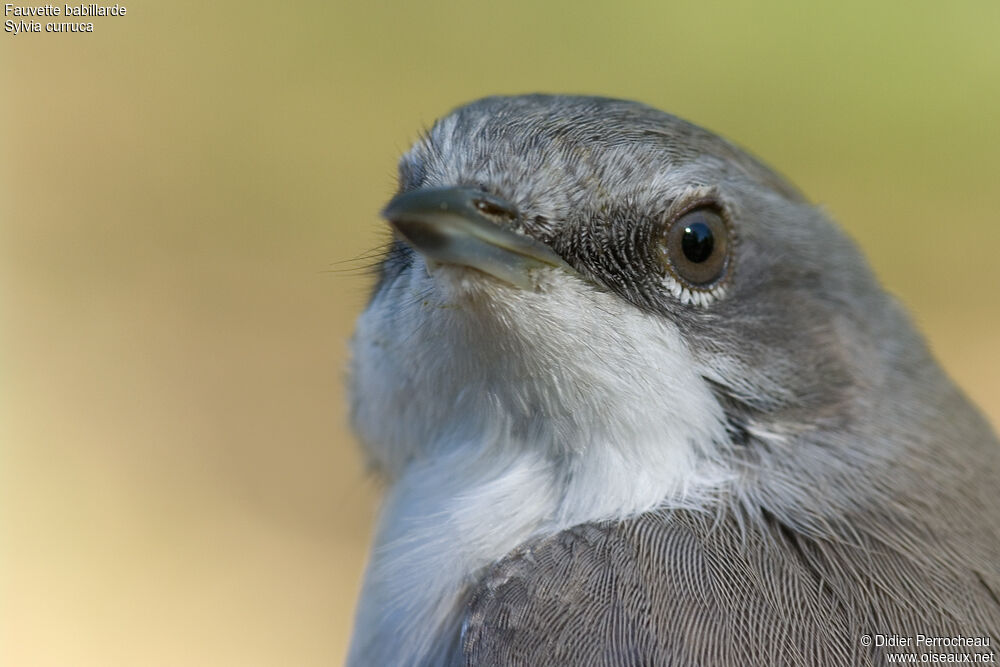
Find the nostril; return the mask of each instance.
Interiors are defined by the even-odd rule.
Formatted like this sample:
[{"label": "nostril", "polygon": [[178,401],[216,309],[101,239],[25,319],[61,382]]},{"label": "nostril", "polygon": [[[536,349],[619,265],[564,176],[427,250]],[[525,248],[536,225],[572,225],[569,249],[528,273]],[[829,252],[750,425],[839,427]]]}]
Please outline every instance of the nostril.
[{"label": "nostril", "polygon": [[475,198],[473,203],[477,210],[489,217],[502,221],[510,222],[515,220],[518,216],[516,211],[509,204],[503,203],[491,198]]}]

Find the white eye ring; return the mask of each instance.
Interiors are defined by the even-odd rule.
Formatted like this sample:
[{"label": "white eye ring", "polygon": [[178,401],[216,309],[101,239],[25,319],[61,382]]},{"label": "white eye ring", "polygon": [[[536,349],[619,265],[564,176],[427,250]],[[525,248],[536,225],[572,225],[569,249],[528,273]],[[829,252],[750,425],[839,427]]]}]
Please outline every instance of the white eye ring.
[{"label": "white eye ring", "polygon": [[706,306],[723,295],[732,270],[733,247],[731,230],[725,213],[721,207],[712,200],[697,200],[667,216],[658,238],[659,260],[666,270],[664,276],[664,284],[674,297],[684,303]]}]

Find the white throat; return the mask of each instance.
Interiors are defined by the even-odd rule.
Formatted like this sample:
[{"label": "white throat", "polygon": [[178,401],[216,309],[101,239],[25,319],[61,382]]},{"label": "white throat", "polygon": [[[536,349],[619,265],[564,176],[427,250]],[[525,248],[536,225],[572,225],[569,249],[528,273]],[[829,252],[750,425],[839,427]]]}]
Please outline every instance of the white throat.
[{"label": "white throat", "polygon": [[700,507],[732,476],[718,455],[718,446],[728,440],[723,413],[675,326],[557,269],[541,277],[537,292],[513,289],[472,271],[441,266],[429,276],[418,256],[413,267],[381,290],[359,321],[353,345],[353,420],[372,458],[390,480],[357,615],[349,664],[403,664],[417,655],[435,656],[439,632],[456,632],[455,604],[482,569],[534,535],[551,533],[581,523],[628,516],[661,506]]}]

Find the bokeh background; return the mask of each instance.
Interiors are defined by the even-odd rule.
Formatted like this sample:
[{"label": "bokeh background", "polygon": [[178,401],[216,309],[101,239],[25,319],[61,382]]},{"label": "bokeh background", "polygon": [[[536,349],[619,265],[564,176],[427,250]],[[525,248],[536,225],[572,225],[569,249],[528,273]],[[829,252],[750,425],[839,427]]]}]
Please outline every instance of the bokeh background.
[{"label": "bokeh background", "polygon": [[673,2],[153,2],[128,0],[125,18],[97,18],[93,35],[0,34],[0,665],[328,665],[342,662],[377,499],[347,426],[343,381],[352,322],[368,297],[367,253],[386,238],[376,213],[392,192],[396,159],[422,127],[460,103],[485,94],[540,91],[592,93],[641,99],[718,131],[763,157],[838,218],[868,253],[884,283],[909,306],[942,362],[994,422],[1000,420],[997,194],[1000,190],[1000,2],[937,2],[743,3]]}]

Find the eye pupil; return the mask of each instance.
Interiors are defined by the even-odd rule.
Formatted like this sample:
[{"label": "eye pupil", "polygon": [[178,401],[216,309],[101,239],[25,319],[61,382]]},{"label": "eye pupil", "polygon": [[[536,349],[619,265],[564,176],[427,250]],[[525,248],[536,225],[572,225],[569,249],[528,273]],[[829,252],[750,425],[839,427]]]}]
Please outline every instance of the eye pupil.
[{"label": "eye pupil", "polygon": [[709,291],[721,280],[726,277],[730,267],[730,242],[727,221],[718,209],[709,204],[688,211],[674,218],[667,220],[658,246],[665,269],[690,290]]},{"label": "eye pupil", "polygon": [[683,254],[692,263],[703,263],[711,257],[714,246],[714,236],[709,226],[703,222],[694,222],[684,228],[681,244]]}]

